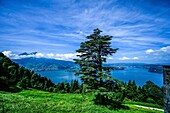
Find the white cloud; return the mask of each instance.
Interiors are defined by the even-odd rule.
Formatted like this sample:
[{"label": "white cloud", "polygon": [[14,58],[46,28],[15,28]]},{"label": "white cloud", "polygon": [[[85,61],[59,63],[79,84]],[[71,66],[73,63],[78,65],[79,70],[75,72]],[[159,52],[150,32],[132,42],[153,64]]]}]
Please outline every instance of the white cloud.
[{"label": "white cloud", "polygon": [[155,50],[149,49],[144,52],[147,54],[149,54],[155,52],[153,51]]},{"label": "white cloud", "polygon": [[48,55],[47,53],[47,57],[52,58],[55,56],[53,53],[49,53]]},{"label": "white cloud", "polygon": [[40,53],[36,53],[35,56],[36,58],[40,58],[44,57],[44,54]]},{"label": "white cloud", "polygon": [[121,57],[123,58],[119,58],[119,60],[130,60],[130,58],[126,57]]},{"label": "white cloud", "polygon": [[170,46],[165,46],[167,47],[163,47],[159,50],[157,51],[161,52],[170,53]]},{"label": "white cloud", "polygon": [[131,58],[127,57],[121,57],[123,58],[119,58],[119,60],[138,60],[140,58],[136,57]]},{"label": "white cloud", "polygon": [[109,60],[113,60],[113,58],[112,57],[108,57]]},{"label": "white cloud", "polygon": [[72,62],[72,59],[76,58],[77,53],[70,53],[66,54],[57,54],[55,55],[55,59],[64,60],[71,60]]},{"label": "white cloud", "polygon": [[140,58],[136,57],[133,57],[134,60],[138,60]]},{"label": "white cloud", "polygon": [[22,55],[14,54],[10,51],[3,51],[2,53],[8,57],[12,59],[19,59],[32,57],[39,58],[49,58],[61,60],[67,60],[71,61],[78,56],[75,56],[79,54],[77,53],[72,53],[64,54],[60,54],[46,53],[48,54],[39,53],[27,55]]},{"label": "white cloud", "polygon": [[146,50],[145,53],[147,54],[151,54],[158,55],[163,53],[166,54],[170,54],[170,46],[165,46],[167,47],[163,47],[161,48],[156,50],[150,49]]},{"label": "white cloud", "polygon": [[13,52],[9,51],[4,51],[2,52],[5,56],[9,57],[13,54],[10,54]]}]

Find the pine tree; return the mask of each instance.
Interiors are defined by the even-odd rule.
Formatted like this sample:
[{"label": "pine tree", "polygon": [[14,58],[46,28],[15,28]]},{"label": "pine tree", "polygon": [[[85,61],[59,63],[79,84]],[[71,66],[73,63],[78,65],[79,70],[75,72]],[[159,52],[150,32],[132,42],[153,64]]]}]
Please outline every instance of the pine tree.
[{"label": "pine tree", "polygon": [[102,63],[106,62],[106,57],[109,55],[111,55],[117,51],[119,49],[115,49],[111,48],[111,42],[112,36],[107,35],[101,36],[100,33],[102,32],[101,30],[97,28],[98,29],[94,29],[94,31],[92,35],[86,37],[86,41],[81,43],[80,45],[80,49],[79,49],[76,51],[78,54],[79,59],[74,59],[75,63],[77,63],[80,67],[81,68],[77,71],[76,75],[82,75],[81,78],[82,82],[86,84],[91,88],[94,89],[98,89],[98,88],[103,86],[105,81],[111,77],[108,77],[109,74],[110,76],[110,72],[109,68],[104,67]]},{"label": "pine tree", "polygon": [[91,89],[95,91],[95,96],[94,101],[96,104],[107,105],[111,107],[111,108],[116,105],[118,105],[113,102],[117,101],[117,99],[115,100],[113,96],[115,94],[110,90],[112,90],[111,86],[108,90],[108,85],[112,86],[114,84],[113,79],[110,73],[110,69],[112,68],[102,66],[105,61],[106,63],[106,58],[114,53],[118,50],[117,48],[115,49],[111,48],[111,42],[112,36],[106,35],[103,36],[99,34],[102,32],[99,28],[95,29],[92,35],[86,37],[86,41],[81,43],[80,45],[80,49],[79,49],[76,51],[78,54],[79,59],[74,59],[75,63],[77,63],[78,64],[80,68],[76,73],[76,75],[81,75],[81,79],[83,83],[83,84],[87,85],[87,89]]},{"label": "pine tree", "polygon": [[127,87],[127,90],[126,94],[127,92],[127,97],[131,100],[135,100],[137,96],[137,86],[135,82],[136,81],[133,81],[129,80]]}]

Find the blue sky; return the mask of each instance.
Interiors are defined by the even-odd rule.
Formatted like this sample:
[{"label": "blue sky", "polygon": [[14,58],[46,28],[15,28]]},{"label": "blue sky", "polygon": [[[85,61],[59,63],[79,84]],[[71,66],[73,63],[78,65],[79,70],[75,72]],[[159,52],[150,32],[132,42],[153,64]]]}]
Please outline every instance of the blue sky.
[{"label": "blue sky", "polygon": [[170,0],[0,0],[0,51],[12,58],[16,58],[31,57],[29,56],[18,56],[17,54],[24,52],[39,52],[33,57],[43,57],[67,60],[70,60],[76,56],[75,50],[79,48],[81,42],[85,40],[85,37],[93,32],[93,29],[98,28],[102,30],[102,35],[107,34],[113,36],[112,43],[112,48],[119,48],[118,52],[112,56],[108,57],[108,63],[121,62],[131,62],[154,63],[170,63],[170,19]]}]

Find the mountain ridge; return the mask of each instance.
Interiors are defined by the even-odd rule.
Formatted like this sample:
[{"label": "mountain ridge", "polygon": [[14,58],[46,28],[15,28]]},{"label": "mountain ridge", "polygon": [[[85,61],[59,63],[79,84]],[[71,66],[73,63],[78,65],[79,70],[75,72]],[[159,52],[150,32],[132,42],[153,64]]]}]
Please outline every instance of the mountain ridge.
[{"label": "mountain ridge", "polygon": [[39,52],[32,52],[30,53],[24,52],[19,54],[18,55],[18,56],[29,55],[34,55],[38,53]]},{"label": "mountain ridge", "polygon": [[38,58],[31,57],[27,58],[17,59],[13,59],[11,60],[19,64],[20,65],[32,70],[37,71],[53,70],[58,70],[69,69],[73,67],[75,67],[76,64],[74,62],[70,61],[60,60],[45,58]]}]

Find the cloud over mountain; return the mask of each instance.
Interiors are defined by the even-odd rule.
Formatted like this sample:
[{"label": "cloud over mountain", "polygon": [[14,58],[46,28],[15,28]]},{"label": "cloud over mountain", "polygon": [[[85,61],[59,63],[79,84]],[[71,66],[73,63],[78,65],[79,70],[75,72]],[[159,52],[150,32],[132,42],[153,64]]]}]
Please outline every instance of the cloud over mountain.
[{"label": "cloud over mountain", "polygon": [[32,57],[39,58],[49,58],[53,59],[62,60],[72,61],[74,57],[75,59],[76,57],[77,54],[76,53],[62,54],[57,54],[49,53],[45,54],[37,52],[33,54],[31,53],[26,53],[26,52],[19,54],[15,54],[10,51],[3,51],[2,53],[8,57],[10,57],[12,59],[19,59]]}]

